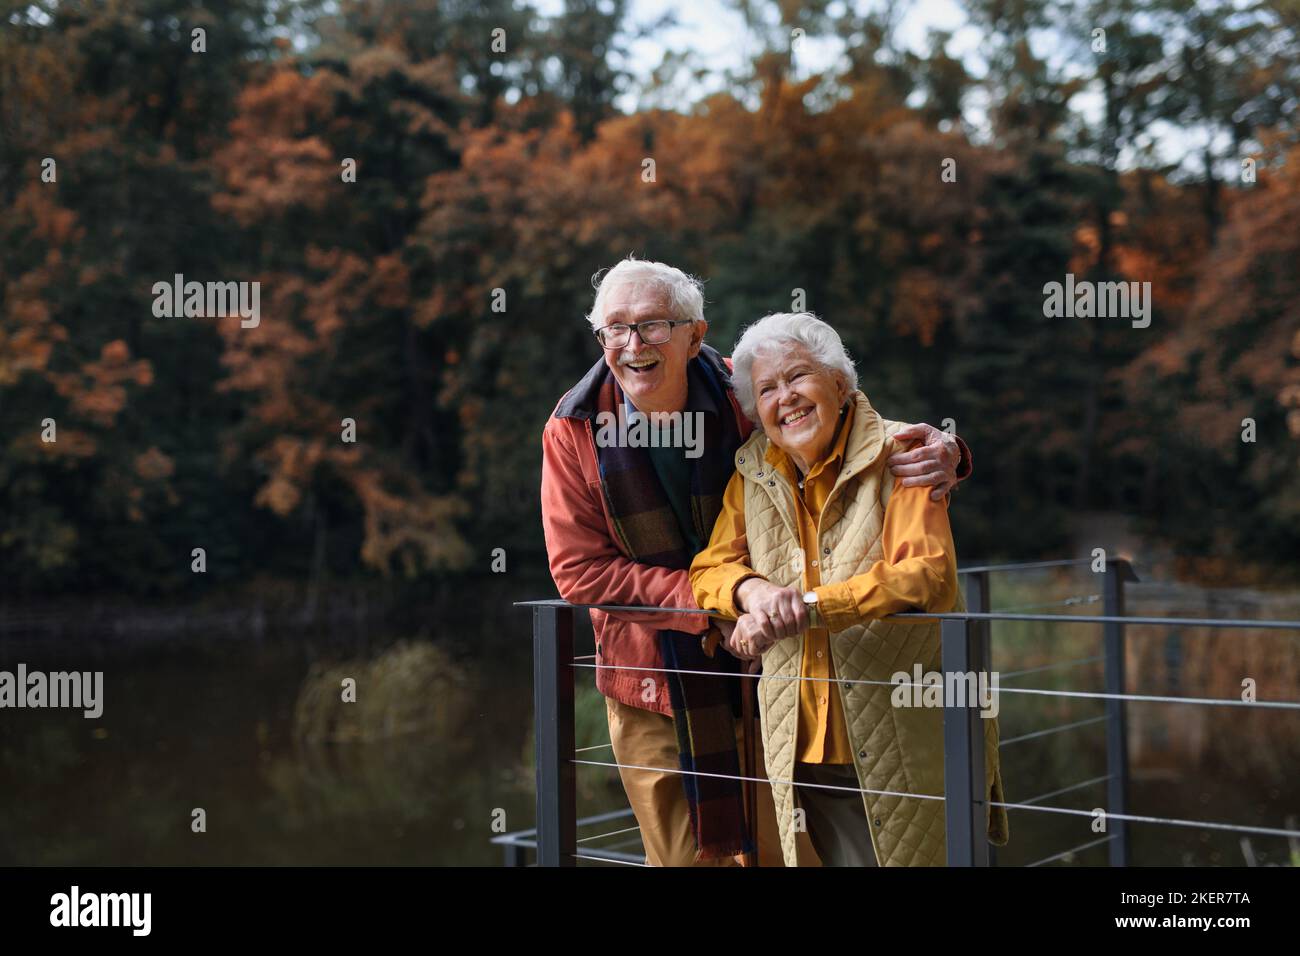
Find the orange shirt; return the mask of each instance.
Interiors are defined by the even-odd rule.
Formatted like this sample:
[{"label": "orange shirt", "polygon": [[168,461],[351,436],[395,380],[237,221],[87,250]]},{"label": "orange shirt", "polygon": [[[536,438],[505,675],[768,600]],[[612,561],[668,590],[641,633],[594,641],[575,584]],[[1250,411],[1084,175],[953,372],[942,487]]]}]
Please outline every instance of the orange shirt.
[{"label": "orange shirt", "polygon": [[[804,590],[816,590],[819,610],[828,627],[810,628],[805,635],[801,673],[801,681],[796,760],[808,763],[853,763],[853,758],[829,646],[829,634],[868,620],[919,607],[935,611],[949,610],[956,600],[957,580],[955,550],[947,513],[948,498],[932,502],[928,486],[904,488],[896,478],[883,523],[883,558],[865,572],[838,583],[821,585],[817,545],[819,518],[838,477],[849,430],[842,420],[828,453],[803,477],[802,486],[792,458],[772,444],[764,458],[785,476],[794,494],[798,529],[804,559]],[[744,517],[744,479],[738,472],[729,480],[709,545],[695,558],[689,571],[698,606],[738,618],[733,589],[744,579],[759,575],[750,567]]]}]

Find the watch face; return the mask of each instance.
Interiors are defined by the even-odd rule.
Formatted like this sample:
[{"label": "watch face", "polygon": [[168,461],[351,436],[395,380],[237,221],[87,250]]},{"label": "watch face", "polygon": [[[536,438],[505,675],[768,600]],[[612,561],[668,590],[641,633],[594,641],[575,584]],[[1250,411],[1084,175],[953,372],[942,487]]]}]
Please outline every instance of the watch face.
[{"label": "watch face", "polygon": [[804,592],[803,598],[804,604],[817,604],[817,594],[813,591]]}]

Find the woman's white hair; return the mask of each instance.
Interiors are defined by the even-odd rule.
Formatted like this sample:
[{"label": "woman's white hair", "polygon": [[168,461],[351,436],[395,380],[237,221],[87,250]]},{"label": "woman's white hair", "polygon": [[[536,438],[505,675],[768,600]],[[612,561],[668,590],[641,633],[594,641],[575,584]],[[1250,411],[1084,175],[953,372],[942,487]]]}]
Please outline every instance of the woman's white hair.
[{"label": "woman's white hair", "polygon": [[596,292],[592,310],[586,317],[594,331],[603,326],[605,303],[609,294],[616,289],[627,285],[657,288],[666,294],[676,318],[704,322],[702,282],[676,268],[660,262],[636,259],[629,256],[607,271],[594,274],[591,281]]},{"label": "woman's white hair", "polygon": [[858,378],[855,366],[844,347],[840,336],[829,324],[810,313],[771,313],[746,327],[733,349],[733,388],[743,411],[752,422],[759,423],[752,373],[753,362],[758,354],[785,351],[791,343],[806,347],[814,361],[837,376],[842,376],[851,392],[857,389]]}]

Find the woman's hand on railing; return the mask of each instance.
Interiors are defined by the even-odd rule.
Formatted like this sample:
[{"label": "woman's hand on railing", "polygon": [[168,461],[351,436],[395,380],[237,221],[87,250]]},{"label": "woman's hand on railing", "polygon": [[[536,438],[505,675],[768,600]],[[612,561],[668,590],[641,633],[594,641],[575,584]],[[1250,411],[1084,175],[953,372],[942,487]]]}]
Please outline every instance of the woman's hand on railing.
[{"label": "woman's hand on railing", "polygon": [[754,617],[754,623],[767,644],[803,633],[809,626],[809,616],[800,591],[795,588],[782,588],[760,577],[754,577],[743,580],[735,589],[735,598],[742,611]]},{"label": "woman's hand on railing", "polygon": [[731,626],[730,632],[724,632],[724,645],[733,656],[743,661],[753,661],[761,658],[761,650],[763,645],[757,639],[754,631],[753,624],[748,615],[743,615],[737,622],[728,622]]},{"label": "woman's hand on railing", "polygon": [[737,631],[754,656],[748,660],[744,669],[747,674],[756,674],[762,671],[762,655],[773,645],[764,641],[756,626],[756,620],[752,615],[744,614],[737,622]]},{"label": "woman's hand on railing", "polygon": [[[718,638],[716,642],[713,646],[720,644],[735,656],[731,649],[730,640],[735,629],[736,625],[736,621],[724,618],[716,618],[712,620],[712,630],[718,631]],[[711,657],[712,655],[712,647],[705,648]]]}]

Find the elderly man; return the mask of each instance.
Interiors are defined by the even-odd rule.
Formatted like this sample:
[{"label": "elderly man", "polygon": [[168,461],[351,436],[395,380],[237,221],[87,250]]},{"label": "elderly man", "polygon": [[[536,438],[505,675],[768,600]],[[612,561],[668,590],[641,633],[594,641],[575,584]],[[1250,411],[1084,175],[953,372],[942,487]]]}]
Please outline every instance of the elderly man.
[{"label": "elderly man", "polygon": [[[589,321],[604,355],[557,404],[543,431],[542,515],[551,574],[563,599],[575,603],[697,609],[688,572],[692,558],[708,543],[734,463],[734,454],[753,429],[731,390],[730,361],[704,343],[703,295],[698,281],[668,265],[628,258],[600,279]],[[714,676],[740,673],[740,660],[730,654],[732,625],[701,615],[593,611],[598,688],[605,697],[613,753],[651,865],[735,865],[740,854],[757,848],[759,864],[782,864],[770,791],[762,787],[756,801],[759,847],[752,847],[746,835],[737,751],[739,682]],[[924,424],[907,426],[897,437],[923,443],[890,459],[891,471],[907,485],[933,485],[932,496],[939,500],[970,472],[969,452],[960,440]],[[695,441],[629,441],[635,431],[603,427],[641,417],[650,434],[683,437],[683,414],[699,423]]]}]

